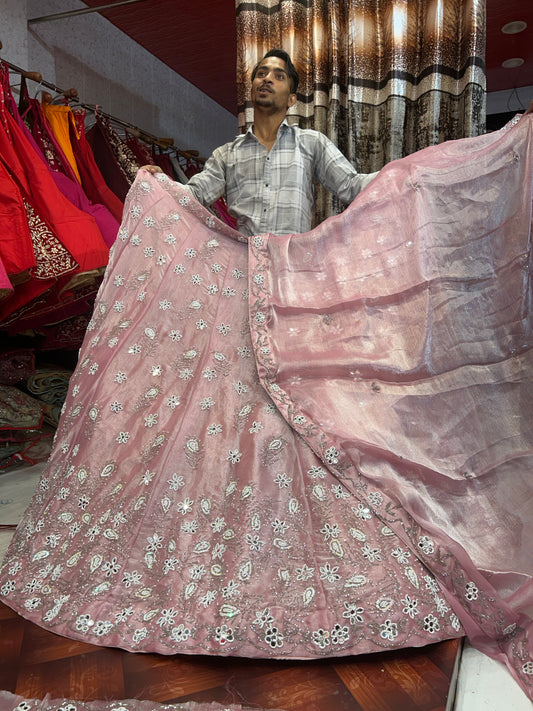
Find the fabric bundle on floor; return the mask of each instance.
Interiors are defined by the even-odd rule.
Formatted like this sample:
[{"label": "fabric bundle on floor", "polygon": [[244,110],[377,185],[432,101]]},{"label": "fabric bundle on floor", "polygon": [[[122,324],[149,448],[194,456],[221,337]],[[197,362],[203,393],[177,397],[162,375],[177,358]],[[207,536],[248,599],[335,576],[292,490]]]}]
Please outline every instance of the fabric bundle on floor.
[{"label": "fabric bundle on floor", "polygon": [[49,454],[52,434],[43,430],[44,405],[36,399],[14,386],[0,384],[0,471],[14,464],[19,464],[24,462],[32,464],[46,459]]},{"label": "fabric bundle on floor", "polygon": [[345,212],[304,235],[242,237],[197,204],[180,184],[141,171],[129,192],[123,222],[70,385],[53,450],[43,478],[11,544],[0,574],[1,600],[34,622],[67,637],[136,651],[300,658],[349,655],[425,644],[467,634],[475,647],[505,662],[530,695],[533,677],[531,638],[532,582],[532,399],[531,275],[532,121],[528,116],[506,131],[433,147],[386,166]]},{"label": "fabric bundle on floor", "polygon": [[44,416],[46,421],[53,426],[57,426],[63,404],[67,394],[69,381],[73,371],[64,368],[51,366],[40,366],[35,371],[28,379],[26,383],[26,387],[30,394],[44,403]]},{"label": "fabric bundle on floor", "polygon": [[13,464],[34,463],[47,459],[50,452],[51,432],[43,429],[44,412],[45,408],[44,404],[20,388],[35,374],[35,354],[32,348],[13,348],[0,353],[0,472]]}]

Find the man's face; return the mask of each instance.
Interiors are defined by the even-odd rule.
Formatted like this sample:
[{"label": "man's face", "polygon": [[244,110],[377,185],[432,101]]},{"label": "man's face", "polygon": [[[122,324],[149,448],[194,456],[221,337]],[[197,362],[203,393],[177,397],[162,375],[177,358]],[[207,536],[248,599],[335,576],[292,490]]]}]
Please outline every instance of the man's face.
[{"label": "man's face", "polygon": [[293,105],[296,100],[296,95],[291,93],[290,79],[287,73],[285,62],[281,59],[277,57],[268,57],[261,61],[252,84],[252,89],[251,96],[253,104],[265,108],[271,108],[277,110],[284,110]]}]

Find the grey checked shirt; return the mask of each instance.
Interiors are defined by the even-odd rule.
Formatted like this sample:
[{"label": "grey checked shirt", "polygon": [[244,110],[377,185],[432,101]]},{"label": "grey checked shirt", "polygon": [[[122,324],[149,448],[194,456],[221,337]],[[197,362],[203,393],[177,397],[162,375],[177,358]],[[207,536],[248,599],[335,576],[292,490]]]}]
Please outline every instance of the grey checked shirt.
[{"label": "grey checked shirt", "polygon": [[251,128],[233,141],[216,149],[206,163],[202,172],[192,177],[187,185],[198,201],[208,206],[222,196],[226,197],[229,212],[237,221],[237,229],[247,236],[268,232],[276,234],[302,233],[311,230],[314,210],[313,181],[317,181],[338,197],[341,202],[349,204],[359,192],[377,173],[359,174],[352,165],[326,136],[318,131],[291,126],[285,120],[279,128],[276,142],[270,151],[258,141]]}]

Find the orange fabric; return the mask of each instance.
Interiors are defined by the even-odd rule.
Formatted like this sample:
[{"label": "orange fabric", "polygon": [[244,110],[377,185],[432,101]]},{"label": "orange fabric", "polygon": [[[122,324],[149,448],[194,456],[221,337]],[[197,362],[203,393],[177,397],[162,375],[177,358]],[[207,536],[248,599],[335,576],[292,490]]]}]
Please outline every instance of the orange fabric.
[{"label": "orange fabric", "polygon": [[70,138],[70,122],[72,122],[74,129],[77,133],[70,106],[49,104],[43,102],[42,106],[45,117],[54,135],[76,175],[77,180],[81,183],[81,179],[71,143]]}]

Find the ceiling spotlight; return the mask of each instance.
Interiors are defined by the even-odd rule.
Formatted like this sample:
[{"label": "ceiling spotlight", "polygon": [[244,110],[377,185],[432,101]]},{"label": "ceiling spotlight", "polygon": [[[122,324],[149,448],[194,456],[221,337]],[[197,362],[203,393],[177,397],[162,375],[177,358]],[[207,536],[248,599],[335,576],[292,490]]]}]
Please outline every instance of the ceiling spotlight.
[{"label": "ceiling spotlight", "polygon": [[511,69],[512,68],[516,68],[524,64],[524,59],[522,58],[511,58],[502,62],[502,67]]},{"label": "ceiling spotlight", "polygon": [[507,34],[515,34],[521,32],[527,28],[527,23],[524,21],[512,21],[507,23],[501,28],[501,32]]}]

